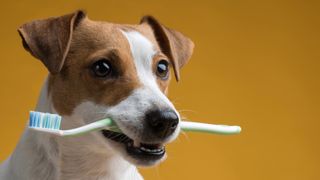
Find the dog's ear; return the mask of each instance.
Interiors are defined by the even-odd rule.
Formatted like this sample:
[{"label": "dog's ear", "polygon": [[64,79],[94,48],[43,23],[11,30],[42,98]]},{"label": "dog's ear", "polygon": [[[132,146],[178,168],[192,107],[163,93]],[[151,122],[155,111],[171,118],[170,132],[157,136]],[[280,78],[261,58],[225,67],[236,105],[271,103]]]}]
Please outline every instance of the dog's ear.
[{"label": "dog's ear", "polygon": [[180,68],[184,66],[187,63],[191,56],[193,52],[194,43],[188,38],[179,32],[176,31],[168,28],[160,24],[154,17],[150,16],[145,16],[141,19],[140,24],[146,23],[151,27],[161,50],[170,60],[173,65],[175,76],[177,81],[179,81],[180,77],[180,73],[179,72]]},{"label": "dog's ear", "polygon": [[32,54],[33,56],[42,61],[45,66],[46,66],[50,73],[55,74],[59,73],[63,66],[70,47],[73,31],[79,22],[86,17],[85,13],[79,10],[73,13],[58,17],[54,17],[42,20],[36,20],[22,25],[18,30],[21,37],[24,48]]}]

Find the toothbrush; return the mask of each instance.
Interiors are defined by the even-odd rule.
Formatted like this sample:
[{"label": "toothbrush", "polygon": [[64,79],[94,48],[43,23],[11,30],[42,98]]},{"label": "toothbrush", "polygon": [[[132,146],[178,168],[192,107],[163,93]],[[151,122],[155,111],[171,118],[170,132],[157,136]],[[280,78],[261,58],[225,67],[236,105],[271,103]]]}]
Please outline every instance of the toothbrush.
[{"label": "toothbrush", "polygon": [[61,121],[62,119],[60,115],[47,113],[32,111],[30,111],[29,122],[29,128],[35,130],[57,135],[60,136],[71,136],[83,134],[101,129],[105,127],[109,127],[110,129],[114,129],[115,132],[116,130],[115,125],[111,119],[109,118],[102,119],[98,121],[73,129],[65,130],[60,130]]},{"label": "toothbrush", "polygon": [[[73,129],[67,130],[60,130],[61,120],[61,116],[54,114],[38,112],[34,111],[30,111],[29,124],[29,128],[38,131],[46,132],[52,134],[60,136],[73,136],[83,134],[94,131],[102,129],[106,127],[113,131],[120,131],[116,126],[116,124],[109,118],[102,119],[92,123]],[[226,134],[224,135],[233,134],[237,134],[241,132],[241,127],[237,126],[218,125],[194,122],[182,121],[180,126],[183,131],[187,131],[200,132],[216,134]]]}]

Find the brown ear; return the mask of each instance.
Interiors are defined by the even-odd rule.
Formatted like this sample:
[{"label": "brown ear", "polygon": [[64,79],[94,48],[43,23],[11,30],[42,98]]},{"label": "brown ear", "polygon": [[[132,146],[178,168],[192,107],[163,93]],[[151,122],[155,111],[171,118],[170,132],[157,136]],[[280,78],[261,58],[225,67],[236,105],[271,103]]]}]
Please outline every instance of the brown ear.
[{"label": "brown ear", "polygon": [[191,56],[193,52],[194,43],[188,38],[179,32],[170,29],[160,24],[154,17],[150,16],[144,16],[141,20],[140,24],[141,23],[145,23],[149,24],[152,29],[158,43],[163,53],[170,58],[170,60],[173,65],[175,76],[177,81],[179,81],[180,77],[179,71],[181,67],[182,67],[187,63]]},{"label": "brown ear", "polygon": [[62,16],[58,17],[54,17],[42,20],[36,20],[22,25],[18,30],[19,33],[22,39],[23,45],[26,50],[30,52],[33,56],[42,61],[45,66],[46,66],[50,73],[55,74],[59,73],[62,68],[68,52],[70,47],[73,31],[77,24],[87,15],[82,11],[76,11],[75,13],[69,14]]}]

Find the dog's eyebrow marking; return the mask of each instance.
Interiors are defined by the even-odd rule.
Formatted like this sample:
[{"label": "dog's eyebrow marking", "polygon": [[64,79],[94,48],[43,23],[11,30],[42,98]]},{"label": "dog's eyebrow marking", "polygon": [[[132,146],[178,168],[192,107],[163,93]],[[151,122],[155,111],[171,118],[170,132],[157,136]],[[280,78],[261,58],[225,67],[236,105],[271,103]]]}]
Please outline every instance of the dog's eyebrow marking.
[{"label": "dog's eyebrow marking", "polygon": [[153,44],[145,37],[140,33],[135,31],[126,32],[122,31],[121,31],[124,35],[128,41],[130,46],[132,57],[133,55],[135,65],[136,67],[138,76],[141,83],[145,85],[149,85],[150,86],[152,84],[158,86],[155,82],[155,78],[152,71],[152,61],[153,57],[157,52],[154,48]]},{"label": "dog's eyebrow marking", "polygon": [[131,51],[135,66],[137,70],[137,73],[139,80],[143,85],[141,91],[143,91],[145,96],[152,96],[153,99],[159,103],[163,102],[172,107],[173,107],[172,103],[168,99],[161,91],[157,82],[156,75],[153,73],[152,64],[153,57],[158,53],[151,41],[149,40],[140,33],[135,31],[131,31],[127,32],[121,31],[127,39],[130,46]]}]

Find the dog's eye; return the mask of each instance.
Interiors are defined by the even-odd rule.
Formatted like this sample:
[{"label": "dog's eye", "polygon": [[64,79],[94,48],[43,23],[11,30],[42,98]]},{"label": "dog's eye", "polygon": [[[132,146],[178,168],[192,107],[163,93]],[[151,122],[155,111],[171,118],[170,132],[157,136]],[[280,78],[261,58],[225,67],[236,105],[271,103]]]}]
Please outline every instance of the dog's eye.
[{"label": "dog's eye", "polygon": [[91,68],[95,76],[100,77],[106,77],[111,74],[112,70],[112,69],[111,65],[109,61],[105,59],[101,59],[103,60],[99,60],[94,63]]},{"label": "dog's eye", "polygon": [[168,61],[164,60],[160,60],[157,65],[157,69],[156,72],[157,70],[156,74],[162,79],[166,79],[168,78],[169,70],[169,65]]}]

